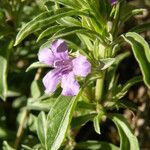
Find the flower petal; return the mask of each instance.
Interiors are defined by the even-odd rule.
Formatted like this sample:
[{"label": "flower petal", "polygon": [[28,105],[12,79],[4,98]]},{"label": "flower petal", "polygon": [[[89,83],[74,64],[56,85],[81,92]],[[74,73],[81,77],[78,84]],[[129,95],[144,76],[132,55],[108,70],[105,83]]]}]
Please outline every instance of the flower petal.
[{"label": "flower petal", "polygon": [[115,4],[117,0],[111,0],[111,4]]},{"label": "flower petal", "polygon": [[52,43],[51,48],[53,51],[62,52],[68,51],[67,50],[67,46],[64,40],[60,39],[59,39],[57,40],[56,40]]},{"label": "flower petal", "polygon": [[51,46],[51,48],[53,52],[53,54],[56,56],[54,57],[60,60],[68,60],[68,51],[67,46],[64,40],[60,39],[59,39],[55,41],[54,41]]},{"label": "flower petal", "polygon": [[60,81],[61,78],[60,69],[54,69],[52,70],[46,74],[44,78],[43,79],[43,83],[45,87],[45,92],[47,93],[51,93],[55,91],[59,81]]},{"label": "flower petal", "polygon": [[84,77],[88,75],[91,71],[91,66],[90,62],[86,59],[87,58],[81,55],[80,56],[72,60],[73,66],[73,71],[75,75],[82,76]]},{"label": "flower petal", "polygon": [[69,96],[74,96],[78,94],[80,87],[77,81],[75,80],[73,72],[68,73],[70,74],[66,74],[62,76],[61,87],[63,88],[62,93],[62,95]]},{"label": "flower petal", "polygon": [[38,57],[39,61],[51,66],[53,66],[54,59],[55,59],[53,54],[51,50],[49,48],[45,48],[41,50],[40,50],[38,54]]}]

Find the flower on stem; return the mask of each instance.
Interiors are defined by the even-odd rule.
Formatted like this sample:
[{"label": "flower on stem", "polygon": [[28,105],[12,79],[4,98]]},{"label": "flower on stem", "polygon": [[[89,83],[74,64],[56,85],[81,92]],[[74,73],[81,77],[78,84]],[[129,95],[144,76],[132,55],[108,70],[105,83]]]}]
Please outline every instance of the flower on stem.
[{"label": "flower on stem", "polygon": [[54,68],[54,69],[48,72],[43,79],[43,83],[45,87],[46,90],[44,91],[47,93],[53,93],[56,89],[57,85],[61,82],[62,91],[62,95],[69,96],[73,96],[78,94],[80,87],[79,83],[75,80],[75,76],[79,76],[86,77],[91,71],[91,65],[89,61],[87,60],[85,56],[81,55],[75,58],[71,57],[69,57],[68,50],[66,43],[61,39],[58,39],[52,43],[50,48],[45,48],[39,51],[38,56],[39,61],[44,63]]}]

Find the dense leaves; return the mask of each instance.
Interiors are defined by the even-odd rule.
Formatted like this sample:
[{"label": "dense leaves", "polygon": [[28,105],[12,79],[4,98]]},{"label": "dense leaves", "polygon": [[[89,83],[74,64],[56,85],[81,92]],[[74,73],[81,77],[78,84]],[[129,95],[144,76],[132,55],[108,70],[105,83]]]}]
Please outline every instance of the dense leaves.
[{"label": "dense leaves", "polygon": [[[118,0],[114,3],[110,0],[39,0],[35,1],[7,0],[1,2],[0,9],[0,98],[6,102],[1,102],[0,117],[0,136],[1,146],[5,150],[21,149],[30,150],[53,150],[62,149],[66,150],[70,149],[87,150],[140,150],[138,141],[129,124],[122,114],[115,114],[111,112],[124,112],[119,110],[129,109],[136,111],[137,106],[134,101],[128,100],[127,94],[134,85],[143,82],[150,89],[150,50],[147,41],[148,34],[146,32],[149,28],[149,22],[140,23],[145,19],[139,19],[145,11],[145,9],[134,6],[124,0]],[[51,71],[50,65],[39,62],[37,57],[40,49],[48,48],[47,58],[50,53],[54,56],[54,51],[51,51],[51,44],[58,38],[62,39],[66,42],[68,49],[69,60],[76,58],[82,54],[91,63],[91,71],[86,77],[75,76],[75,82],[77,81],[80,86],[80,92],[75,96],[62,96],[60,88],[64,87],[60,78],[54,93],[45,93],[42,79],[47,72]],[[120,139],[113,137],[116,140],[110,139],[110,142],[100,141],[101,134],[105,134],[101,125],[106,122],[106,118],[111,119],[116,125]],[[134,68],[133,75],[129,76],[129,70],[126,70],[126,60],[131,60],[132,53],[140,68]],[[65,69],[60,67],[62,65],[68,65],[61,54],[61,60],[54,57],[50,59],[55,62],[51,67],[57,69]],[[78,135],[82,131],[82,127],[86,126],[88,122],[92,122],[92,127],[84,132],[81,136],[84,141],[78,139]],[[88,140],[94,138],[86,135],[90,133],[90,130],[96,131],[98,137],[96,141]],[[127,79],[120,76],[122,72],[117,68],[122,68]],[[47,80],[50,86],[56,79],[56,75],[53,75],[53,81]],[[85,65],[79,60],[79,67]],[[143,31],[146,38],[140,35]],[[108,122],[107,127],[112,129]],[[131,47],[133,53],[129,52]]]}]

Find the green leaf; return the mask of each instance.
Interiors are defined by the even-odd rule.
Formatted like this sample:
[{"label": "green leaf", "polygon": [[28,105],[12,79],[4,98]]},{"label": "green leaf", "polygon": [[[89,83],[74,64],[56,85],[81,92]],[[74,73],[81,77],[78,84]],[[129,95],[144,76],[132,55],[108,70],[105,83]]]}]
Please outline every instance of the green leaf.
[{"label": "green leaf", "polygon": [[14,148],[10,147],[6,141],[4,141],[3,144],[3,150],[16,150]]},{"label": "green leaf", "polygon": [[[99,110],[98,115],[94,117],[93,122],[94,128],[96,133],[101,134],[100,127],[100,125],[102,118],[104,114],[105,113],[101,110]],[[99,107],[98,105],[97,107]],[[100,107],[99,109],[101,109]]]},{"label": "green leaf", "polygon": [[46,136],[47,130],[47,123],[46,116],[44,112],[40,112],[39,116],[38,114],[37,125],[37,133],[40,140],[43,145],[45,146],[46,142],[47,134]]},{"label": "green leaf", "polygon": [[43,93],[44,95],[44,92],[43,85],[41,80],[33,80],[32,84],[31,85],[31,96],[36,99],[37,98],[41,96]]},{"label": "green leaf", "polygon": [[42,145],[38,144],[37,144],[34,146],[32,148],[26,145],[23,145],[22,143],[21,147],[22,149],[20,150],[45,150],[45,149]]},{"label": "green leaf", "polygon": [[139,32],[137,33],[142,32],[150,30],[150,23],[143,23],[145,24],[138,25],[134,27],[131,29],[130,28],[130,32]]},{"label": "green leaf", "polygon": [[83,101],[79,101],[77,104],[77,109],[85,109],[83,110],[87,109],[91,111],[97,110],[96,109],[96,105],[93,103],[88,103]]},{"label": "green leaf", "polygon": [[7,58],[5,57],[8,57],[4,54],[3,56],[1,53],[7,53],[7,50],[0,50],[0,65],[1,63],[0,72],[0,96],[4,101],[6,99],[7,87]]},{"label": "green leaf", "polygon": [[73,34],[81,34],[85,35],[90,38],[90,39],[94,41],[96,37],[101,43],[105,43],[102,36],[98,33],[96,32],[83,27],[77,26],[71,26],[73,27],[68,27],[64,28],[61,30],[60,30],[53,35],[52,39],[60,38],[66,36]]},{"label": "green leaf", "polygon": [[31,64],[26,70],[26,72],[27,72],[33,69],[41,68],[45,67],[49,67],[49,66],[43,63],[39,62],[35,62]]},{"label": "green leaf", "polygon": [[89,114],[76,117],[72,119],[71,123],[71,127],[74,128],[79,127],[87,123],[88,121],[93,120],[93,119],[96,115],[96,113],[91,113],[93,114]]},{"label": "green leaf", "polygon": [[[121,24],[122,24],[127,21],[132,17],[136,15],[143,14],[143,13],[145,9],[136,9],[132,10],[131,11],[129,10],[123,18],[122,16]],[[127,7],[128,7],[128,6],[127,5]],[[124,11],[124,13],[125,13],[125,12]]]},{"label": "green leaf", "polygon": [[141,71],[143,75],[143,79],[146,85],[150,88],[150,49],[147,42],[145,41],[143,37],[142,37],[138,34],[133,32],[130,32],[126,33],[123,37],[127,43],[128,42],[131,45],[134,55],[136,59],[139,64]]},{"label": "green leaf", "polygon": [[110,116],[112,117],[111,118],[116,125],[118,129],[120,138],[120,149],[123,150],[139,150],[138,140],[137,139],[135,135],[134,135],[132,130],[131,129],[129,124],[123,116],[119,114],[114,114]]},{"label": "green leaf", "polygon": [[45,3],[49,1],[56,3],[62,4],[63,5],[67,7],[70,7],[76,9],[74,8],[79,9],[80,7],[80,6],[78,2],[76,1],[78,0],[71,1],[73,0],[43,0]]},{"label": "green leaf", "polygon": [[33,110],[48,111],[49,111],[51,107],[52,107],[55,102],[57,98],[58,97],[56,97],[52,95],[53,96],[45,95],[47,96],[43,96],[39,98],[33,99],[35,98],[30,98],[28,99],[27,108]]},{"label": "green leaf", "polygon": [[65,27],[65,26],[60,25],[59,27],[59,25],[55,25],[55,26],[50,27],[43,31],[39,36],[37,40],[37,42],[44,38],[45,37],[50,36],[52,34]]},{"label": "green leaf", "polygon": [[118,102],[114,104],[119,106],[116,107],[122,108],[131,109],[129,110],[135,111],[139,108],[138,107],[137,103],[134,102],[130,100],[126,99],[122,99],[118,101],[116,101]]},{"label": "green leaf", "polygon": [[[12,49],[13,41],[9,41],[11,42],[4,44],[4,46],[1,46],[0,49],[0,63],[1,67],[0,68],[0,98],[5,101],[7,96],[7,76],[8,62],[10,51],[11,47]],[[0,44],[3,45],[1,42]]]},{"label": "green leaf", "polygon": [[21,147],[25,150],[34,150],[32,148],[26,145],[21,145]]},{"label": "green leaf", "polygon": [[[110,143],[97,141],[85,141],[87,142],[82,142],[77,144],[75,148],[75,150],[118,150],[120,149],[116,146]],[[126,149],[121,149],[124,150]]]},{"label": "green leaf", "polygon": [[99,60],[101,70],[104,70],[111,66],[115,61],[117,59],[113,58],[108,58],[104,59],[100,59],[100,62]]},{"label": "green leaf", "polygon": [[130,87],[131,87],[137,83],[142,82],[143,81],[141,76],[136,76],[138,77],[133,77],[133,78],[126,82],[124,86],[123,85],[121,89],[120,87],[120,91],[119,89],[118,93],[115,94],[115,99],[120,99],[125,96],[125,95],[128,91]]},{"label": "green leaf", "polygon": [[65,17],[57,21],[58,24],[66,26],[82,26],[81,22],[77,19],[69,16],[68,16],[66,17]]},{"label": "green leaf", "polygon": [[64,138],[73,114],[73,112],[77,103],[77,101],[81,95],[82,89],[77,96],[75,98],[69,97],[60,96],[56,101],[55,103],[50,110],[47,117],[47,133],[46,148],[49,150],[56,150],[61,146],[61,142],[62,144]]},{"label": "green leaf", "polygon": [[62,8],[55,11],[56,12],[51,11],[49,12],[45,12],[41,14],[31,21],[24,26],[22,28],[19,32],[16,38],[16,40],[15,45],[19,44],[22,40],[30,34],[34,32],[55,22],[59,19],[67,16],[78,15],[82,15],[89,16],[89,14],[81,11],[69,9],[70,8]]},{"label": "green leaf", "polygon": [[96,133],[101,134],[100,125],[100,121],[98,115],[95,117],[94,117],[93,121],[94,129]]},{"label": "green leaf", "polygon": [[121,61],[129,56],[131,54],[129,52],[126,52],[122,53],[118,55],[115,57],[115,61],[112,66],[108,68],[107,72],[108,72],[106,75],[106,88],[107,90],[114,89],[112,88],[116,85],[114,84],[116,81],[116,71]]}]

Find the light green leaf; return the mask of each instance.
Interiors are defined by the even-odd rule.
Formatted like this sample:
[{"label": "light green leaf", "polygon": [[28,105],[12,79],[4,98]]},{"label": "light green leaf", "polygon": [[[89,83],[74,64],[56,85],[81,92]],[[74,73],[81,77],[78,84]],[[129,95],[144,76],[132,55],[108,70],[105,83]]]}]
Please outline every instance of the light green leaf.
[{"label": "light green leaf", "polygon": [[5,100],[7,91],[7,54],[1,54],[3,53],[7,53],[7,49],[1,49],[0,52],[0,65],[1,63],[0,72],[0,97],[4,100]]},{"label": "light green leaf", "polygon": [[143,79],[146,85],[150,88],[150,49],[147,42],[145,41],[143,37],[142,37],[138,34],[134,32],[130,32],[126,33],[123,37],[127,43],[128,42],[131,45],[134,55],[136,59],[139,64],[141,71],[143,75]]},{"label": "light green leaf", "polygon": [[68,16],[66,17],[65,17],[57,21],[58,24],[66,26],[81,26],[81,23],[78,19]]},{"label": "light green leaf", "polygon": [[[12,49],[13,41],[9,41],[11,42],[4,44],[0,43],[1,44],[0,47],[1,45],[0,50],[0,66],[1,64],[0,71],[0,98],[5,101],[7,96],[7,74],[8,64],[10,51],[11,47]],[[5,46],[2,46],[3,45]]]},{"label": "light green leaf", "polygon": [[25,150],[34,150],[32,148],[26,145],[23,145],[22,143],[21,147]]},{"label": "light green leaf", "polygon": [[[93,125],[94,125],[94,128],[96,133],[101,134],[100,125],[103,116],[103,117],[104,113],[102,110],[99,110],[99,112],[98,115],[94,117],[94,119],[93,119]],[[99,106],[98,106],[99,107]],[[101,108],[100,109],[101,109]]]},{"label": "light green leaf", "polygon": [[47,96],[43,96],[39,98],[33,99],[35,98],[30,98],[28,99],[27,108],[33,110],[47,111],[48,112],[55,102],[57,98],[58,97],[56,97],[52,95],[53,96],[45,95]]},{"label": "light green leaf", "polygon": [[39,116],[38,114],[37,125],[37,133],[40,140],[43,145],[44,147],[46,143],[47,134],[46,136],[47,130],[47,123],[46,116],[44,112],[40,112]]},{"label": "light green leaf", "polygon": [[33,69],[41,68],[45,67],[49,67],[49,66],[43,63],[39,62],[35,62],[31,64],[26,70],[26,72],[27,72]]},{"label": "light green leaf", "polygon": [[123,150],[139,150],[138,140],[137,139],[135,135],[134,135],[132,130],[131,129],[129,124],[123,116],[119,114],[114,114],[110,116],[112,117],[111,118],[116,125],[118,129],[120,138],[120,149]]},{"label": "light green leaf", "polygon": [[100,62],[99,60],[101,70],[104,70],[111,66],[115,61],[117,59],[113,58],[108,58],[104,59],[100,59]]},{"label": "light green leaf", "polygon": [[32,84],[31,85],[31,96],[36,99],[37,98],[41,96],[44,92],[43,85],[41,80],[33,80]]},{"label": "light green leaf", "polygon": [[[120,149],[116,146],[110,143],[97,141],[88,141],[84,142],[78,143],[76,147],[75,146],[75,150],[118,150]],[[121,149],[124,150],[126,149]]]},{"label": "light green leaf", "polygon": [[96,133],[101,134],[100,125],[100,121],[98,115],[95,117],[94,117],[93,121],[94,129]]},{"label": "light green leaf", "polygon": [[14,148],[10,147],[6,141],[4,141],[3,144],[3,150],[16,150]]},{"label": "light green leaf", "polygon": [[52,108],[51,108],[49,113],[47,117],[47,133],[46,148],[49,150],[57,150],[60,146],[63,141],[64,138],[69,124],[71,120],[73,113],[74,110],[78,100],[81,94],[81,90],[78,95],[75,98],[69,97],[60,96],[56,101]]}]

